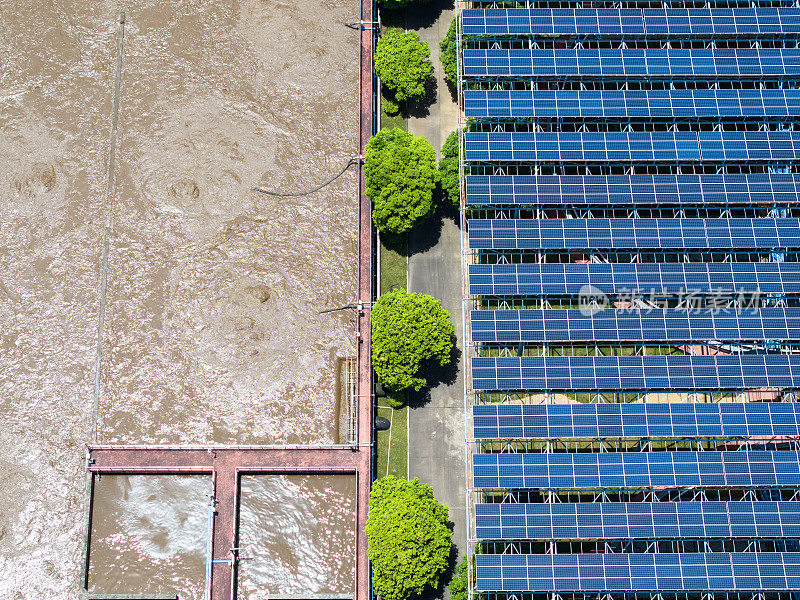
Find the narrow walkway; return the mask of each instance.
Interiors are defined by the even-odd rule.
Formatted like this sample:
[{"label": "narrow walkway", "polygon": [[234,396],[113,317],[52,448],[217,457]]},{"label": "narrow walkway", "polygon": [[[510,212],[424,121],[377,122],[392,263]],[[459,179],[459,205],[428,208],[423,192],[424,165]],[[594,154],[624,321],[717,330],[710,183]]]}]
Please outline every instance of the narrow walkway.
[{"label": "narrow walkway", "polygon": [[[454,542],[459,551],[458,561],[463,558],[466,544],[465,515],[465,435],[462,367],[460,358],[458,366],[444,371],[430,391],[430,398],[410,398],[409,427],[409,475],[431,485],[438,499],[450,507],[450,518],[454,525]],[[461,336],[462,304],[461,289],[460,235],[457,212],[453,210],[434,216],[430,221],[409,235],[408,291],[427,293],[440,300],[453,317],[460,354],[464,351]],[[425,137],[439,153],[448,134],[458,127],[458,108],[445,81],[439,57],[439,42],[446,34],[454,14],[454,0],[432,0],[427,4],[414,5],[408,10],[407,28],[417,32],[422,40],[429,42],[436,80],[436,98],[426,111],[413,111],[408,120],[408,131]]]}]

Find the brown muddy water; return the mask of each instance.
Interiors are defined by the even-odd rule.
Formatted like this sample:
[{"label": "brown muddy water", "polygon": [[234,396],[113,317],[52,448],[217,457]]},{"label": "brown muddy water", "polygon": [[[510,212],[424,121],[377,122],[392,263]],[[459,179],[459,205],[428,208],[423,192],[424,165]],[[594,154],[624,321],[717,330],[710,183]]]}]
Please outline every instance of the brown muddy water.
[{"label": "brown muddy water", "polygon": [[263,600],[266,594],[354,594],[355,544],[355,509],[356,479],[347,475],[259,475],[242,477],[239,547],[242,560],[239,565],[239,599],[244,600]]},{"label": "brown muddy water", "polygon": [[92,549],[88,581],[90,591],[113,594],[142,593],[156,594],[177,593],[180,598],[203,598],[206,558],[207,512],[212,489],[211,476],[105,475],[96,480],[91,537]]},{"label": "brown muddy water", "polygon": [[[77,598],[84,502],[83,446],[90,441],[100,257],[103,232],[108,145],[119,12],[127,13],[113,213],[98,441],[109,443],[329,443],[335,440],[335,361],[355,353],[352,315],[346,312],[319,314],[319,310],[352,302],[356,283],[356,178],[352,171],[324,190],[306,197],[282,199],[252,193],[253,185],[289,191],[311,188],[335,172],[357,151],[357,33],[343,26],[359,18],[355,0],[186,0],[182,1],[0,0],[0,421],[0,597],[15,600]],[[148,501],[131,488],[120,514],[139,514]],[[326,531],[322,508],[316,522]],[[120,553],[111,547],[108,564]]]}]

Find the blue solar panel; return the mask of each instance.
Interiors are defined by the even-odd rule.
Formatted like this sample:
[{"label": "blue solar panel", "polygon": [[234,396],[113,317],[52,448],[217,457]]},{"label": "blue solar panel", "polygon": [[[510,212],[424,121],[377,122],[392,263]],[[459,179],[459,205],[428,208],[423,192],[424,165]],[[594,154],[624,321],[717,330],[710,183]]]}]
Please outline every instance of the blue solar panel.
[{"label": "blue solar panel", "polygon": [[696,502],[643,502],[492,504],[476,504],[476,538],[483,540],[558,540],[581,539],[755,538],[800,538],[800,502],[748,501],[727,502],[713,501]]},{"label": "blue solar panel", "polygon": [[518,343],[522,342],[539,343],[548,342],[595,341],[600,342],[637,341],[759,340],[800,340],[800,308],[766,308],[757,310],[715,309],[694,309],[690,311],[674,309],[616,310],[612,309],[600,310],[590,314],[577,310],[477,310],[470,312],[474,342]]},{"label": "blue solar panel", "polygon": [[742,355],[694,356],[651,356],[479,357],[472,358],[473,389],[481,391],[506,390],[670,390],[736,390],[760,388],[800,389],[800,355],[760,354]]},{"label": "blue solar panel", "polygon": [[794,248],[800,246],[800,219],[794,218],[764,219],[515,219],[468,219],[469,243],[472,249],[515,249],[550,250],[564,249],[583,250],[622,249],[690,249],[711,248],[734,249],[740,248],[755,249]]},{"label": "blue solar panel", "polygon": [[703,161],[719,162],[794,161],[800,158],[800,132],[786,131],[730,131],[670,132],[665,131],[647,132],[523,132],[465,132],[465,160],[480,162],[622,162],[626,163],[641,162],[675,163]]},{"label": "blue solar panel", "polygon": [[464,48],[463,53],[463,72],[465,77],[527,77],[552,79],[573,77],[619,79],[636,78],[683,79],[738,79],[791,78],[800,75],[800,48],[692,49],[479,49]]},{"label": "blue solar panel", "polygon": [[465,113],[467,118],[596,118],[600,119],[661,118],[743,117],[747,118],[786,117],[800,114],[800,90],[796,89],[646,90],[535,90],[463,90]]},{"label": "blue solar panel", "polygon": [[606,592],[741,591],[800,590],[800,553],[778,553],[756,552],[728,553],[708,553],[588,554],[479,554],[475,556],[476,570],[475,589],[480,592],[495,592],[602,591]]},{"label": "blue solar panel", "polygon": [[525,489],[618,488],[720,486],[747,487],[770,486],[797,486],[800,481],[800,458],[795,451],[762,451],[741,450],[727,452],[705,451],[574,453],[500,454],[473,454],[473,487],[480,489]]},{"label": "blue solar panel", "polygon": [[466,179],[466,203],[475,206],[508,205],[621,205],[734,204],[786,204],[800,201],[800,174],[791,173],[755,174],[714,174],[596,175],[581,176],[573,175],[496,175],[490,176],[468,175]]},{"label": "blue solar panel", "polygon": [[737,294],[742,293],[800,294],[800,262],[766,263],[629,263],[569,264],[547,263],[469,264],[469,294],[478,296],[545,295],[578,295],[590,290],[606,294],[633,295]]},{"label": "blue solar panel", "polygon": [[792,8],[698,8],[682,9],[678,8],[656,9],[615,9],[567,8],[557,9],[538,8],[534,9],[465,9],[462,14],[464,35],[534,35],[538,36],[571,35],[614,37],[646,36],[650,37],[757,36],[795,35],[800,33],[800,10]]},{"label": "blue solar panel", "polygon": [[800,434],[800,403],[782,402],[726,402],[722,403],[625,403],[581,404],[486,404],[473,406],[473,434],[475,439],[559,439],[572,438],[595,439],[604,437],[619,438],[708,437],[753,437],[757,438],[796,437]]}]

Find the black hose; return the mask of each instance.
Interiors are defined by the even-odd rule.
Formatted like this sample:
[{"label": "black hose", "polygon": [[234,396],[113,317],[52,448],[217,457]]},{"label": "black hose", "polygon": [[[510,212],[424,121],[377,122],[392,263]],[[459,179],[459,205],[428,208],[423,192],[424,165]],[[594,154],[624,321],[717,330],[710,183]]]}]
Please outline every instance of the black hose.
[{"label": "black hose", "polygon": [[333,182],[344,174],[348,168],[355,164],[357,164],[361,157],[352,157],[345,165],[334,177],[322,184],[310,190],[302,192],[284,193],[269,190],[259,187],[252,188],[254,191],[268,195],[282,197],[297,197],[311,194],[319,190]]}]

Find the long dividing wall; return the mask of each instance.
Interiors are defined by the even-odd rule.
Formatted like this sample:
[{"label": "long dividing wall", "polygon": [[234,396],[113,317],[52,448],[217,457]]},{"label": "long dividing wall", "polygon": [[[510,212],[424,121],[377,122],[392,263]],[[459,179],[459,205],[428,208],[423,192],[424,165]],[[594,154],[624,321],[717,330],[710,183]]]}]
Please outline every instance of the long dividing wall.
[{"label": "long dividing wall", "polygon": [[479,0],[460,5],[458,101],[462,110],[461,154],[466,338],[470,507],[471,593],[484,600],[692,600],[790,600],[800,591],[800,8],[783,0],[686,2],[610,1],[533,0],[500,4]]}]

